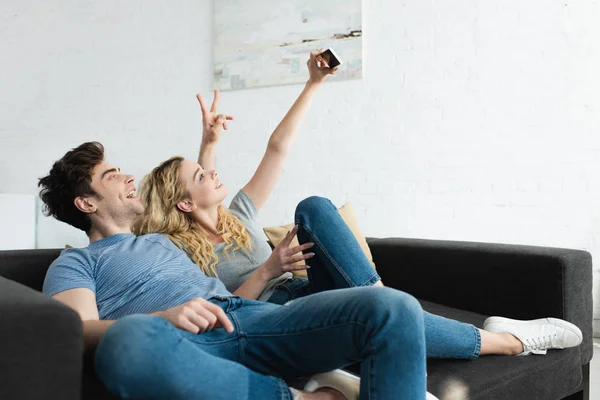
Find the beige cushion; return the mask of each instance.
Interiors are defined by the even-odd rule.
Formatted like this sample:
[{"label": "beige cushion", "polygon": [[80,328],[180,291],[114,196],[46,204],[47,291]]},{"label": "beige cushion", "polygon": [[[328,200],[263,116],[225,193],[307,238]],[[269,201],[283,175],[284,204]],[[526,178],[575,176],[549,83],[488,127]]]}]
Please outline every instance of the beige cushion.
[{"label": "beige cushion", "polygon": [[[364,252],[371,265],[375,268],[370,250],[365,237],[360,230],[354,212],[352,205],[348,202],[338,209],[339,213],[350,229]],[[268,227],[264,227],[264,232],[273,245],[276,246],[283,240],[288,232],[294,227],[293,223],[287,225]],[[293,271],[295,277],[307,278],[306,271]],[[299,242],[296,235],[292,241],[290,247],[298,246]],[[301,264],[304,262],[299,262],[295,264]]]}]

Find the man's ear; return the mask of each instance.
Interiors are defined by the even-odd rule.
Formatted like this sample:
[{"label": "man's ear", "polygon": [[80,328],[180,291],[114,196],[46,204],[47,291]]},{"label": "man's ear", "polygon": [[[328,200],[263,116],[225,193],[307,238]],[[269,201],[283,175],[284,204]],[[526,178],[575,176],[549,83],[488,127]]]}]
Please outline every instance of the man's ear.
[{"label": "man's ear", "polygon": [[74,201],[74,204],[79,211],[86,213],[93,213],[97,211],[97,206],[93,200],[93,199],[79,196],[81,197],[76,197]]},{"label": "man's ear", "polygon": [[195,203],[188,199],[186,199],[177,203],[177,208],[186,213],[192,212],[196,207]]}]

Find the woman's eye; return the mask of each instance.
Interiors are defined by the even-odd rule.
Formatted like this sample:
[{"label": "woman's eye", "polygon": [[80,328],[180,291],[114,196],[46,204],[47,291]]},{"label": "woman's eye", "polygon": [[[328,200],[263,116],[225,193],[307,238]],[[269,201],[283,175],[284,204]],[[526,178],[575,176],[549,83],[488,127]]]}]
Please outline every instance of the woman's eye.
[{"label": "woman's eye", "polygon": [[202,174],[204,173],[200,174],[199,181],[202,181],[204,178],[204,174]]}]

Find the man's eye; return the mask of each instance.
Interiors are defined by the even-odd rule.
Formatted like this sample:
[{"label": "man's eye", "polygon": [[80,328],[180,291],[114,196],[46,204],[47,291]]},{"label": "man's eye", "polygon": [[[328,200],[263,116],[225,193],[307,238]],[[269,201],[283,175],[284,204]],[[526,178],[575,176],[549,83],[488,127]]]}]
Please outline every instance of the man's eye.
[{"label": "man's eye", "polygon": [[202,181],[204,179],[204,175],[205,174],[201,173],[199,179],[199,181]]}]

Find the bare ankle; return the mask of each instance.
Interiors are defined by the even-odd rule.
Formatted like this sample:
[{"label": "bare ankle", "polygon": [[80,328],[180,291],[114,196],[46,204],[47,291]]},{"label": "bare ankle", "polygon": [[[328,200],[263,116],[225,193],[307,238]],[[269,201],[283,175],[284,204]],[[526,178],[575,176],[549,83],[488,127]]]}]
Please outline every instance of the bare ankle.
[{"label": "bare ankle", "polygon": [[524,350],[522,342],[512,334],[504,333],[506,334],[502,334],[506,340],[507,344],[508,355],[517,355],[523,352]]}]

